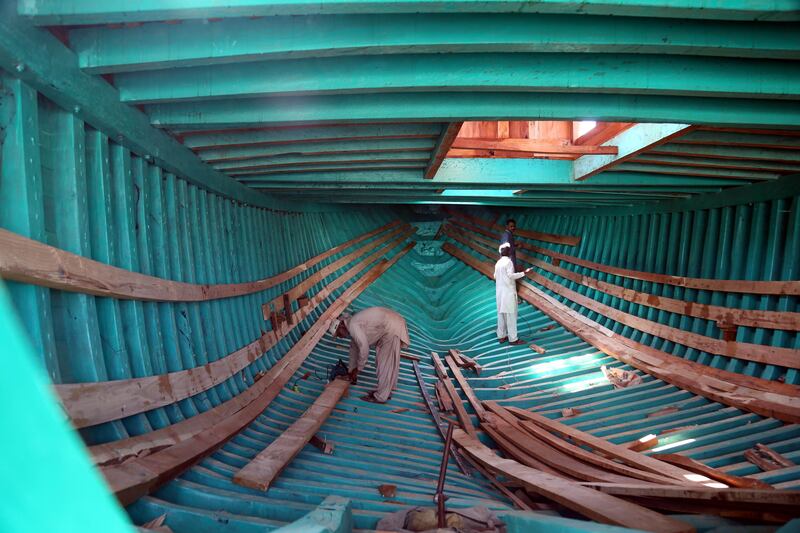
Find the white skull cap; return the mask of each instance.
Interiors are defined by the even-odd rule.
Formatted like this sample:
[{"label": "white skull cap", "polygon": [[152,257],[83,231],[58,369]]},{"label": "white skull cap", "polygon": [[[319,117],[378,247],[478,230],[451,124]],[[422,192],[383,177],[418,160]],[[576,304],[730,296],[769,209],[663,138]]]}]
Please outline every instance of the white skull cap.
[{"label": "white skull cap", "polygon": [[504,248],[509,248],[511,247],[510,243],[506,242],[506,243],[501,244],[498,249],[498,250],[501,254]]}]

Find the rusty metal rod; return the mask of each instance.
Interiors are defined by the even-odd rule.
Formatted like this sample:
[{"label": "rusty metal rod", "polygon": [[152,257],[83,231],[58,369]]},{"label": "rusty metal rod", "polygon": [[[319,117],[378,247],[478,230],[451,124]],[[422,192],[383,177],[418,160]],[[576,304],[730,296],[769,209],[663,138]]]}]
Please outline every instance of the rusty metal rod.
[{"label": "rusty metal rod", "polygon": [[445,498],[443,492],[450,452],[454,427],[452,422],[448,426],[439,474],[436,493],[434,498],[437,504],[437,516],[439,528],[444,528],[446,524],[446,519]]}]

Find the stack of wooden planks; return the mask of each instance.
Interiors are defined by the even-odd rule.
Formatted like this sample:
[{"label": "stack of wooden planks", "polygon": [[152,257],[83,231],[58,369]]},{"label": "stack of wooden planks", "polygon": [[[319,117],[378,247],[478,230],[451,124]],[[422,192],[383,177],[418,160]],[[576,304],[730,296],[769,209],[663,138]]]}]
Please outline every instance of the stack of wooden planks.
[{"label": "stack of wooden planks", "polygon": [[[800,515],[800,491],[780,491],[759,480],[730,475],[683,456],[673,454],[648,456],[533,412],[492,401],[480,402],[450,351],[443,362],[436,352],[432,354],[432,361],[442,387],[450,397],[463,430],[454,432],[454,441],[468,460],[521,509],[535,509],[545,505],[555,505],[604,523],[654,531],[693,531],[689,525],[661,512],[717,514],[725,517],[773,523],[786,521]],[[462,399],[450,378],[448,369],[480,422],[480,430],[474,426]],[[502,452],[502,458],[478,439],[481,430],[493,440]]]},{"label": "stack of wooden planks", "polygon": [[547,500],[600,522],[655,531],[690,531],[689,526],[659,513],[665,512],[714,514],[726,517],[774,523],[787,521],[800,515],[800,491],[780,491],[761,481],[729,475],[682,456],[667,455],[656,458],[639,453],[533,412],[492,402],[483,402],[484,414],[481,427],[497,444],[506,458],[497,457],[496,453],[462,431],[454,437],[466,455],[499,478],[522,486],[530,498]]}]

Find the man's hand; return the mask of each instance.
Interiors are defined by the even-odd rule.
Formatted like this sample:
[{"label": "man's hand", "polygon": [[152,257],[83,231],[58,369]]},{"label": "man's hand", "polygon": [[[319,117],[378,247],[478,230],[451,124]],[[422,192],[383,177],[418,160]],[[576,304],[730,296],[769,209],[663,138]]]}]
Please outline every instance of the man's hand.
[{"label": "man's hand", "polygon": [[524,271],[526,274],[530,272],[532,269],[532,267],[529,267],[524,270]]},{"label": "man's hand", "polygon": [[358,381],[358,375],[359,371],[358,369],[354,369],[349,373],[349,377],[351,384],[355,385]]}]

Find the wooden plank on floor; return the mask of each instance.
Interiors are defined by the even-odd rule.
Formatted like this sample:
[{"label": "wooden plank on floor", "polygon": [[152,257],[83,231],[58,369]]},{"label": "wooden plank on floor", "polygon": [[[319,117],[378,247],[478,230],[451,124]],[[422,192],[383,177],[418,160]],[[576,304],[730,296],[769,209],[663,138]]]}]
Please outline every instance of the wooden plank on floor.
[{"label": "wooden plank on floor", "polygon": [[322,393],[306,411],[286,430],[266,448],[233,476],[233,481],[239,485],[263,491],[267,491],[271,484],[302,449],[313,437],[326,420],[343,395],[348,391],[349,381],[340,379],[336,379],[328,384]]},{"label": "wooden plank on floor", "polygon": [[451,399],[459,421],[465,431],[472,436],[477,436],[477,434],[471,420],[464,407],[461,399],[448,376],[447,371],[438,355],[432,351],[431,356],[436,372],[447,393]]},{"label": "wooden plank on floor", "polygon": [[647,484],[632,484],[585,482],[580,484],[586,487],[590,487],[608,494],[624,497],[659,498],[697,503],[702,502],[708,502],[716,505],[725,503],[744,511],[762,511],[767,506],[774,512],[788,513],[800,517],[800,491],[728,488],[726,489],[697,486],[690,487],[682,486]]},{"label": "wooden plank on floor", "polygon": [[530,468],[508,459],[503,459],[494,454],[492,450],[482,444],[475,438],[460,430],[454,430],[453,439],[468,454],[484,466],[507,478],[523,485],[528,490],[541,495],[596,521],[608,524],[640,529],[644,526],[650,531],[659,532],[691,532],[695,529],[685,523],[623,500],[557,477]]},{"label": "wooden plank on floor", "polygon": [[736,476],[708,466],[700,462],[683,455],[677,454],[652,454],[650,457],[685,469],[737,488],[766,489],[773,489],[772,485],[756,479],[745,477]]},{"label": "wooden plank on floor", "polygon": [[569,437],[576,443],[590,447],[612,458],[617,459],[628,465],[638,469],[673,478],[682,483],[692,479],[691,472],[651,458],[643,454],[638,453],[568,425],[552,420],[537,413],[509,406],[508,410],[518,417],[531,422],[549,431]]},{"label": "wooden plank on floor", "polygon": [[659,484],[687,484],[687,480],[681,482],[676,479],[643,471],[617,462],[600,455],[591,452],[554,435],[542,428],[533,424],[520,423],[509,411],[493,402],[489,407],[495,415],[501,417],[505,422],[524,430],[533,435],[537,439],[571,458],[577,459],[594,466],[619,475]]},{"label": "wooden plank on floor", "polygon": [[445,359],[453,375],[460,386],[479,419],[481,421],[485,419],[486,412],[482,405],[480,400],[477,397],[466,379],[461,372],[459,367],[451,355],[447,355]]}]

